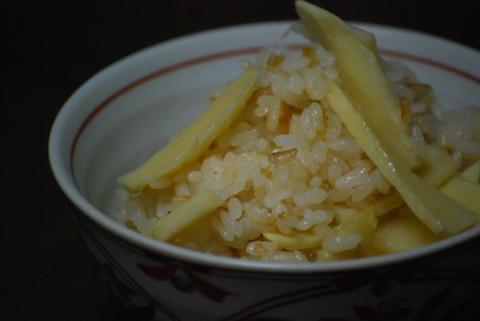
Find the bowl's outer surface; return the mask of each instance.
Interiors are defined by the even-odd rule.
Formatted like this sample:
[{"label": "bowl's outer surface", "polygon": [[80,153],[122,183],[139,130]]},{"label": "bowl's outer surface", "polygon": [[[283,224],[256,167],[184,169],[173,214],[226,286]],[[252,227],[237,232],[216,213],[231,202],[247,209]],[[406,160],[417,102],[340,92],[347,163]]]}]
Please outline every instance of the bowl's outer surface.
[{"label": "bowl's outer surface", "polygon": [[[288,22],[227,29],[188,38],[149,49],[139,55],[130,57],[108,68],[81,88],[62,110],[52,131],[50,143],[50,159],[56,179],[75,206],[75,213],[84,236],[91,250],[104,268],[105,275],[124,303],[147,318],[155,316],[161,320],[313,320],[319,321],[374,320],[417,320],[426,321],[477,320],[471,315],[480,315],[480,242],[478,228],[446,241],[409,253],[357,263],[348,263],[349,269],[339,269],[320,267],[289,270],[263,268],[243,262],[240,268],[230,261],[190,253],[145,238],[112,221],[97,209],[108,211],[111,206],[101,200],[102,188],[113,194],[111,183],[116,181],[113,174],[125,169],[125,160],[106,169],[112,159],[121,158],[122,143],[138,140],[124,133],[135,129],[134,111],[128,101],[133,99],[138,105],[145,102],[136,98],[134,94],[148,92],[148,82],[159,81],[167,74],[174,79],[182,74],[171,73],[186,65],[201,69],[204,62],[212,63],[212,59],[252,53],[252,48],[276,41],[288,27]],[[480,100],[480,53],[430,36],[383,27],[366,26],[378,36],[379,44],[386,56],[395,56],[419,71],[420,80],[433,84],[443,101],[449,101],[461,91],[463,95],[454,101],[461,105]],[[237,69],[209,71],[215,85],[224,82],[224,71],[230,77]],[[115,139],[119,120],[129,125],[120,128],[122,139]],[[153,98],[160,93],[156,90],[145,101]],[[176,123],[169,130],[174,132],[180,124]],[[234,52],[230,56],[217,53]],[[174,119],[165,114],[163,119]]]},{"label": "bowl's outer surface", "polygon": [[115,236],[88,219],[79,212],[77,217],[84,236],[92,252],[104,268],[105,275],[116,293],[130,309],[135,310],[146,320],[154,317],[159,320],[227,320],[231,321],[250,320],[307,321],[379,321],[402,320],[435,321],[475,321],[474,316],[480,315],[480,239],[475,239],[452,249],[416,260],[382,267],[374,267],[352,271],[308,273],[273,273],[239,271],[215,268],[172,259],[140,248]]}]

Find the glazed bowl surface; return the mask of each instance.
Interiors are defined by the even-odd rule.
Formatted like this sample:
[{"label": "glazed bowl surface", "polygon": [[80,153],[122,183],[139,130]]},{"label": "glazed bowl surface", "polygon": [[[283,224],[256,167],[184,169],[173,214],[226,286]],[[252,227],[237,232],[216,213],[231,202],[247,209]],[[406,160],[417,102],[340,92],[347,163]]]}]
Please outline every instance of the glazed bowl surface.
[{"label": "glazed bowl surface", "polygon": [[[147,318],[163,320],[300,320],[471,320],[472,315],[480,313],[480,226],[461,234],[414,251],[376,257],[336,262],[293,264],[266,263],[227,258],[194,252],[145,237],[116,222],[111,216],[121,207],[115,192],[118,187],[117,178],[141,163],[168,141],[169,137],[193,120],[208,104],[209,96],[241,73],[240,61],[253,59],[260,46],[279,44],[294,47],[304,46],[308,42],[298,34],[286,33],[292,22],[276,22],[225,28],[187,36],[151,47],[134,54],[104,69],[79,88],[63,106],[52,127],[49,145],[50,163],[57,182],[72,203],[77,220],[89,247],[103,267],[113,288],[125,304]],[[381,54],[386,58],[400,60],[414,70],[421,81],[432,85],[440,102],[447,108],[475,105],[480,103],[480,53],[459,44],[421,33],[376,25],[358,24],[376,35]]]}]

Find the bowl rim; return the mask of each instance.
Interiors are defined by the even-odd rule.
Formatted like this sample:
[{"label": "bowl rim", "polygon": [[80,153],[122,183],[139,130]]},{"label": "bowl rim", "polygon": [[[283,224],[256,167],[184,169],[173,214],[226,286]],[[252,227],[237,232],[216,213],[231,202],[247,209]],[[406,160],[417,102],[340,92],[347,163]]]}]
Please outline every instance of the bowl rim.
[{"label": "bowl rim", "polygon": [[[287,274],[294,273],[319,273],[358,270],[388,266],[427,257],[466,243],[480,235],[480,226],[473,227],[459,234],[414,250],[397,253],[371,257],[351,259],[329,262],[287,263],[270,263],[224,257],[206,253],[202,253],[152,239],[129,229],[95,207],[84,197],[68,174],[71,165],[62,160],[62,150],[71,148],[63,146],[62,133],[68,121],[68,116],[75,110],[81,107],[80,100],[97,87],[97,85],[119,71],[122,66],[130,65],[154,53],[160,46],[173,45],[180,42],[188,41],[193,38],[206,37],[216,33],[241,29],[278,26],[286,26],[294,21],[272,21],[231,26],[198,32],[160,43],[136,52],[106,67],[98,72],[81,85],[68,99],[61,108],[56,117],[51,128],[48,145],[48,151],[50,166],[58,185],[67,197],[81,213],[110,233],[122,240],[156,254],[192,264],[237,271],[279,273]],[[420,32],[401,28],[368,23],[354,23],[369,28],[378,28],[400,32],[412,33],[437,40],[475,54],[480,55],[478,51],[450,40]]]}]

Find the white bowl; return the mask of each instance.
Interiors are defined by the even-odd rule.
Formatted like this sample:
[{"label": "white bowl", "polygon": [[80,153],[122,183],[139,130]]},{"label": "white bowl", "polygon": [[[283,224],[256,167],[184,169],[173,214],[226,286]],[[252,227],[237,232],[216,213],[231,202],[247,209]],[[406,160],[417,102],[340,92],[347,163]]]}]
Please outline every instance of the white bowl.
[{"label": "white bowl", "polygon": [[[385,299],[384,294],[372,295],[371,290],[379,279],[397,286],[388,288],[388,292],[404,295],[409,291],[424,291],[425,297],[409,298],[410,317],[417,316],[424,301],[440,293],[438,285],[449,281],[460,296],[450,300],[449,306],[454,307],[475,290],[465,280],[479,280],[454,277],[446,272],[437,278],[436,285],[412,281],[407,285],[399,285],[398,278],[419,277],[410,271],[416,267],[435,273],[435,269],[453,269],[467,277],[480,267],[471,257],[480,254],[480,227],[414,251],[376,257],[328,263],[288,264],[273,264],[226,258],[191,251],[145,237],[123,226],[110,217],[119,207],[115,194],[118,177],[141,163],[164,144],[170,136],[186,125],[207,105],[209,96],[241,72],[240,60],[252,59],[258,47],[274,44],[300,46],[307,41],[295,34],[284,35],[291,22],[278,22],[233,27],[200,33],[157,45],[130,56],[104,69],[79,88],[64,105],[53,124],[49,145],[49,155],[52,169],[59,185],[78,210],[77,217],[92,251],[109,272],[116,287],[130,290],[126,303],[132,306],[153,306],[158,315],[175,320],[207,320],[243,320],[243,316],[281,317],[285,320],[313,320],[310,305],[315,298],[322,297],[322,302],[313,308],[330,317],[355,318],[355,301],[372,306]],[[420,33],[381,26],[361,24],[363,28],[374,32],[384,57],[399,59],[414,69],[421,81],[432,84],[439,98],[445,105],[457,107],[480,103],[480,53],[464,46],[446,40]],[[332,310],[331,305],[340,298],[345,301]],[[352,276],[363,275],[362,280],[352,281]],[[185,304],[197,306],[189,310],[182,308]],[[462,267],[457,261],[468,265]]]}]

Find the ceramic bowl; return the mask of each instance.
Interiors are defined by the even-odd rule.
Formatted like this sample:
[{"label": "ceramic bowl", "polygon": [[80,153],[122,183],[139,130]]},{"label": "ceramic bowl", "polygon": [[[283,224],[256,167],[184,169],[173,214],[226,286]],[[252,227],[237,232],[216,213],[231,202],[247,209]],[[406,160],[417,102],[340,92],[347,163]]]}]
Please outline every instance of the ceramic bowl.
[{"label": "ceramic bowl", "polygon": [[[191,121],[208,103],[209,96],[241,72],[240,62],[244,59],[252,59],[259,47],[274,44],[302,47],[307,41],[298,35],[285,34],[292,22],[280,22],[240,26],[200,33],[157,45],[134,54],[104,69],[79,88],[64,105],[53,124],[49,145],[51,167],[60,187],[72,202],[75,214],[88,245],[102,266],[112,287],[126,305],[147,319],[176,320],[289,320],[319,321],[390,320],[470,320],[480,313],[480,228],[475,228],[443,241],[408,252],[391,255],[329,263],[287,264],[273,264],[226,258],[191,251],[145,237],[117,223],[111,216],[119,207],[115,194],[117,177],[141,163],[167,141],[169,137]],[[421,81],[433,84],[440,102],[456,107],[480,103],[480,53],[458,44],[424,34],[382,26],[361,24],[360,26],[375,33],[383,57],[401,60],[415,70]]]}]

